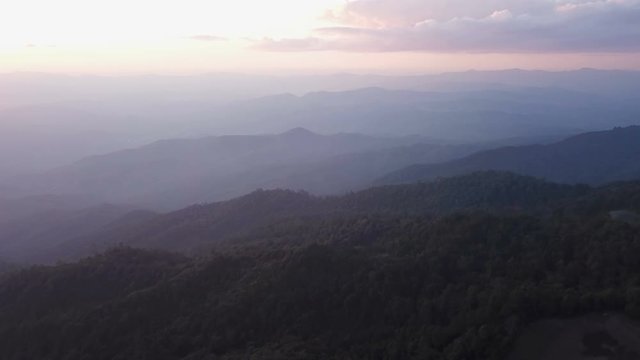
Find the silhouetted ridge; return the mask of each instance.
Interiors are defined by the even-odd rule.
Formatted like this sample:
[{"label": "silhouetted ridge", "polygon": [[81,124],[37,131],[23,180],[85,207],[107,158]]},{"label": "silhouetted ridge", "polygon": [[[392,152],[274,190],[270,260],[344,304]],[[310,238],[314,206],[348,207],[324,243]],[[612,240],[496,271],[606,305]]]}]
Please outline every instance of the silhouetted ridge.
[{"label": "silhouetted ridge", "polygon": [[554,144],[501,148],[477,153],[461,159],[434,165],[416,165],[392,173],[377,181],[377,183],[406,183],[434,179],[438,177],[458,175],[481,170],[491,170],[510,171],[525,175],[530,175],[561,183],[587,183],[596,185],[616,181],[640,179],[640,125],[606,131],[589,133],[576,136]]},{"label": "silhouetted ridge", "polygon": [[[14,178],[9,182],[18,194],[89,194],[98,200],[113,203],[132,203],[158,210],[174,210],[194,203],[224,200],[245,194],[258,188],[289,188],[311,190],[318,188],[335,193],[367,186],[371,180],[368,172],[375,171],[373,179],[397,167],[396,163],[408,164],[409,159],[440,160],[455,158],[459,154],[470,154],[472,147],[434,146],[430,149],[434,154],[417,155],[412,152],[398,152],[396,149],[422,142],[420,138],[382,138],[353,134],[319,135],[303,128],[295,128],[282,134],[217,136],[194,139],[179,139],[158,141],[143,147],[86,158],[73,164],[51,170],[45,173]],[[355,171],[355,176],[342,177],[340,156],[384,152],[388,149],[398,161],[375,161],[378,158],[362,156],[350,163],[364,166],[364,170]],[[318,177],[306,174],[321,170],[329,185],[316,184]]]},{"label": "silhouetted ridge", "polygon": [[259,190],[247,195],[227,201],[191,206],[185,209],[163,214],[140,212],[118,214],[101,211],[94,213],[63,214],[59,219],[54,218],[47,224],[23,222],[21,228],[32,228],[37,232],[29,236],[7,236],[0,258],[19,257],[25,261],[54,262],[62,258],[73,259],[117,244],[170,250],[196,254],[218,244],[232,242],[234,238],[246,236],[264,227],[297,219],[351,217],[365,214],[385,216],[427,216],[438,217],[457,212],[484,211],[497,214],[548,214],[560,207],[571,208],[573,212],[584,214],[622,210],[632,210],[640,207],[640,201],[637,182],[614,184],[600,188],[593,188],[583,185],[567,185],[552,183],[537,178],[496,171],[485,171],[467,175],[403,185],[388,185],[339,196],[319,197],[308,193],[288,190]]},{"label": "silhouetted ridge", "polygon": [[318,197],[307,193],[287,190],[260,190],[233,200],[193,206],[177,211],[127,223],[70,243],[66,246],[78,249],[82,243],[103,247],[119,243],[135,246],[198,253],[204,248],[208,248],[239,236],[245,236],[261,228],[283,221],[295,219],[348,217],[369,214],[407,216],[441,216],[457,211],[471,211],[482,210],[499,213],[533,213],[549,211],[555,204],[567,199],[574,199],[590,193],[590,187],[554,184],[538,179],[507,173],[488,171],[426,183],[380,187],[340,196]]},{"label": "silhouetted ridge", "polygon": [[281,134],[281,136],[302,137],[310,137],[321,136],[307,129],[301,127],[297,127],[285,132]]}]

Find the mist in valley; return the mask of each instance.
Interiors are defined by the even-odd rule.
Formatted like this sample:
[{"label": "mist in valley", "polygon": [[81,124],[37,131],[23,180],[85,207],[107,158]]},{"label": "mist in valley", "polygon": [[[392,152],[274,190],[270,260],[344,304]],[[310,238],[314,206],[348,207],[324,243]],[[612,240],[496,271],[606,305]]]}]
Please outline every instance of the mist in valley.
[{"label": "mist in valley", "polygon": [[0,358],[64,360],[363,359],[640,359],[640,77],[638,1],[459,1],[365,0],[302,2],[292,0],[219,2],[116,1],[103,4],[64,0],[54,6],[37,0],[10,3],[0,14],[0,84]]}]

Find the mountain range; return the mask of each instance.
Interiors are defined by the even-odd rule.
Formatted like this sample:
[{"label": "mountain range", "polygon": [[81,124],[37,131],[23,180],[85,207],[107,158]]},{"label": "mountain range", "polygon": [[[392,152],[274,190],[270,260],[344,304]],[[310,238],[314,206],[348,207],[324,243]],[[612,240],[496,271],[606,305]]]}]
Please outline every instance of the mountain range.
[{"label": "mountain range", "polygon": [[31,176],[17,177],[5,183],[5,194],[28,196],[48,194],[65,197],[69,195],[93,198],[95,204],[106,203],[123,204],[162,211],[179,209],[188,205],[229,199],[249,193],[257,189],[286,189],[303,190],[319,195],[331,195],[364,189],[374,184],[409,183],[485,170],[500,170],[538,177],[561,183],[584,183],[597,185],[615,181],[637,179],[640,173],[640,127],[632,126],[606,131],[586,133],[555,142],[532,145],[518,145],[533,140],[517,139],[469,145],[448,145],[416,136],[387,138],[351,134],[321,135],[299,128],[277,135],[228,136],[162,141],[147,146],[85,159],[74,164]]},{"label": "mountain range", "polygon": [[309,93],[302,96],[279,95],[235,102],[219,107],[201,122],[200,132],[220,132],[231,133],[240,131],[265,132],[283,131],[299,126],[321,133],[345,132],[393,136],[418,134],[424,136],[458,142],[471,142],[490,141],[509,137],[569,134],[587,130],[601,130],[616,126],[627,126],[635,123],[639,115],[633,99],[611,98],[596,94],[558,88],[518,88],[474,90],[447,92],[404,90],[391,90],[379,88],[365,88],[350,91]]},{"label": "mountain range", "polygon": [[[566,201],[578,203],[602,193],[609,194],[609,188],[593,189],[586,186],[554,184],[534,178],[499,172],[483,172],[427,183],[378,187],[340,196],[318,197],[307,193],[288,190],[260,190],[232,200],[208,204],[196,205],[172,212],[161,214],[113,206],[90,207],[84,210],[49,212],[0,225],[0,236],[3,240],[0,249],[0,257],[15,262],[52,262],[57,260],[79,258],[120,244],[151,249],[160,249],[196,254],[233,239],[249,235],[265,227],[294,219],[316,218],[321,219],[345,218],[367,214],[377,214],[387,216],[441,216],[455,212],[476,210],[530,214],[546,213]],[[634,199],[608,196],[616,200],[618,207]],[[619,209],[612,204],[610,211]],[[622,189],[632,189],[631,184]]]},{"label": "mountain range", "polygon": [[[199,359],[288,358],[471,358],[508,359],[515,343],[530,341],[529,325],[545,333],[557,327],[540,327],[538,321],[595,313],[600,317],[614,314],[624,333],[599,326],[577,339],[588,339],[590,355],[608,351],[623,354],[636,347],[639,336],[631,320],[640,314],[637,279],[640,233],[637,226],[610,216],[612,210],[640,211],[639,182],[613,184],[597,188],[558,184],[507,173],[485,172],[431,183],[384,187],[336,198],[319,198],[289,191],[262,191],[228,202],[194,207],[172,214],[153,216],[134,225],[136,246],[182,249],[206,240],[214,247],[193,257],[151,249],[135,249],[122,245],[80,261],[11,271],[0,276],[0,350],[6,360],[51,358],[130,359],[140,356],[168,360]],[[580,355],[581,341],[564,345]],[[239,231],[225,242],[223,234],[234,228]],[[112,241],[129,239],[120,232]],[[521,345],[512,357],[523,353]]]},{"label": "mountain range", "polygon": [[303,127],[319,133],[358,133],[376,136],[418,135],[451,143],[485,142],[514,137],[549,136],[565,135],[634,124],[638,116],[635,82],[638,73],[585,70],[573,72],[532,72],[512,70],[500,72],[474,72],[412,77],[361,76],[344,74],[322,77],[273,78],[215,74],[198,77],[118,77],[64,76],[40,74],[0,74],[0,83],[5,85],[0,91],[0,132],[6,135],[0,143],[0,178],[49,170],[87,157],[140,146],[162,139],[191,138],[213,135],[281,133],[296,127]]},{"label": "mountain range", "polygon": [[484,170],[503,170],[547,179],[554,182],[570,183],[602,184],[615,181],[633,180],[640,178],[640,125],[623,128],[617,128],[613,130],[581,134],[553,144],[507,147],[484,151],[456,160],[439,164],[427,165],[415,165],[392,173],[380,179],[377,183],[404,183],[421,181]]},{"label": "mountain range", "polygon": [[432,145],[424,142],[428,140],[416,136],[388,138],[352,134],[320,135],[301,128],[297,128],[278,135],[224,136],[193,139],[160,141],[147,146],[84,159],[74,164],[31,176],[19,176],[5,183],[11,194],[34,195],[43,194],[91,196],[105,202],[132,204],[159,209],[175,209],[195,203],[228,199],[245,194],[259,188],[286,188],[303,189],[320,193],[335,193],[367,187],[371,179],[416,162],[439,162],[469,154],[482,147],[478,145]]},{"label": "mountain range", "polygon": [[[585,187],[559,187],[556,191],[537,182],[499,175],[490,171],[506,171],[562,183],[600,185],[616,181],[637,180],[640,176],[640,127],[627,127],[601,132],[586,133],[550,144],[499,147],[492,150],[481,150],[485,145],[435,145],[421,142],[420,137],[378,138],[350,134],[320,135],[298,128],[280,135],[215,137],[196,140],[164,141],[145,147],[88,159],[43,175],[21,178],[11,185],[33,194],[19,198],[17,190],[0,202],[0,258],[13,262],[48,262],[63,258],[76,258],[119,243],[195,253],[211,244],[291,216],[345,215],[364,212],[433,214],[470,208],[482,208],[483,201],[506,200],[502,205],[516,211],[531,207],[531,198],[526,206],[519,204],[510,187],[530,188],[531,197],[562,199],[577,192],[586,192]],[[441,182],[436,179],[473,173],[490,170],[484,175],[456,178]],[[377,184],[409,184],[399,187],[378,187],[366,191],[377,177]],[[308,191],[300,192],[279,190],[254,192],[257,189],[291,189]],[[396,171],[404,166],[428,160],[433,165],[415,165]],[[179,210],[191,204],[202,204]]]}]

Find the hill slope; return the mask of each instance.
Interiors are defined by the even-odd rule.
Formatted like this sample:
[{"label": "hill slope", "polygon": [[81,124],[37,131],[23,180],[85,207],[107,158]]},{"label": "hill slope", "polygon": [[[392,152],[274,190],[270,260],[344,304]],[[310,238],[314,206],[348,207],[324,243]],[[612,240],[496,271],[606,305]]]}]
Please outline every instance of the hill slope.
[{"label": "hill slope", "polygon": [[376,182],[380,184],[415,182],[485,170],[493,170],[510,171],[521,174],[534,176],[561,183],[574,183],[603,184],[608,182],[640,179],[640,125],[607,131],[588,133],[569,138],[556,144],[501,148],[477,153],[461,159],[434,165],[416,165],[391,173]]},{"label": "hill slope", "polygon": [[245,196],[227,201],[193,206],[165,214],[106,207],[58,213],[47,221],[40,221],[38,216],[0,226],[1,239],[0,258],[19,259],[26,262],[52,263],[62,259],[76,259],[119,244],[154,249],[161,249],[196,254],[220,244],[233,244],[235,239],[245,237],[273,225],[310,219],[333,219],[367,214],[385,216],[421,216],[438,217],[456,212],[485,211],[497,214],[527,214],[548,215],[561,208],[587,216],[605,209],[609,212],[628,211],[640,211],[640,199],[637,182],[614,184],[597,188],[580,185],[560,185],[529,177],[500,172],[487,171],[425,183],[385,186],[339,196],[319,197],[306,193],[287,190],[260,190]]},{"label": "hill slope", "polygon": [[248,235],[264,227],[293,219],[318,218],[333,218],[363,214],[436,216],[464,210],[479,210],[522,213],[546,211],[565,199],[572,200],[591,194],[592,190],[584,186],[559,185],[532,178],[497,172],[485,172],[423,184],[381,187],[340,196],[328,197],[317,197],[304,192],[285,190],[261,190],[233,200],[209,204],[193,206],[167,214],[151,215],[129,221],[125,218],[115,222],[111,226],[75,239],[41,254],[41,258],[72,258],[89,254],[98,249],[121,244],[139,247],[194,253],[201,253],[203,248],[209,248],[231,238]]},{"label": "hill slope", "polygon": [[0,351],[5,359],[89,359],[99,360],[147,358],[162,360],[205,359],[289,359],[293,358],[360,359],[432,358],[437,359],[504,359],[526,324],[550,317],[567,317],[596,312],[623,312],[632,317],[640,317],[640,290],[638,286],[640,233],[636,227],[601,216],[608,209],[600,208],[595,214],[583,215],[558,212],[550,216],[491,215],[480,213],[458,214],[438,219],[419,216],[389,216],[366,214],[322,220],[316,219],[279,224],[247,237],[247,244],[229,249],[219,248],[215,254],[194,261],[163,253],[121,249],[74,264],[31,269],[0,279]]},{"label": "hill slope", "polygon": [[[161,209],[177,209],[194,203],[224,200],[246,194],[258,188],[289,187],[297,184],[298,188],[335,193],[362,187],[370,182],[370,175],[379,176],[415,161],[434,162],[448,160],[469,154],[479,148],[472,146],[452,146],[423,144],[424,139],[417,137],[379,138],[353,134],[321,135],[298,128],[279,135],[225,136],[186,140],[165,140],[143,147],[85,159],[77,163],[41,174],[16,178],[9,184],[13,191],[28,194],[74,194],[89,195],[110,203],[134,203]],[[320,173],[330,181],[318,182],[315,175]],[[343,176],[341,169],[349,169],[350,176]],[[416,144],[418,151],[409,146]]]}]

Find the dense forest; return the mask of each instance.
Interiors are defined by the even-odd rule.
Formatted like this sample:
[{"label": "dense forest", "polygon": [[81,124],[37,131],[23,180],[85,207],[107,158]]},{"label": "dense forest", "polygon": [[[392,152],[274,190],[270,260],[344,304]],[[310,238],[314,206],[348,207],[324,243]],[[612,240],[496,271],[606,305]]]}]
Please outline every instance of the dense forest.
[{"label": "dense forest", "polygon": [[[204,230],[202,211],[218,217],[245,209],[241,204],[260,197],[270,208],[255,208],[255,215],[270,209],[318,209],[299,216],[276,216],[253,224],[224,222],[248,230],[234,233],[215,243],[211,251],[194,257],[122,246],[74,263],[34,267],[7,274],[0,281],[0,351],[5,359],[110,359],[404,359],[504,359],[526,324],[548,317],[567,317],[610,310],[640,319],[640,227],[628,217],[612,215],[623,210],[628,216],[640,213],[640,183],[618,183],[599,188],[559,185],[511,174],[481,173],[412,187],[386,187],[336,198],[316,198],[300,193],[263,191],[233,202],[199,206],[184,210],[197,225],[189,231]],[[502,179],[500,186],[490,187],[489,177]],[[175,231],[173,242],[180,243],[185,235]],[[417,190],[432,194],[415,197]]]},{"label": "dense forest", "polygon": [[442,215],[458,211],[476,210],[536,213],[548,212],[562,199],[572,199],[599,191],[583,185],[566,185],[550,183],[539,179],[494,171],[487,171],[465,176],[442,179],[433,182],[379,187],[340,196],[317,197],[305,192],[285,190],[259,190],[245,196],[224,202],[197,205],[181,210],[164,214],[137,211],[133,212],[118,208],[106,211],[71,212],[52,217],[50,221],[42,221],[37,216],[18,223],[17,230],[30,229],[26,231],[3,232],[9,235],[0,252],[22,262],[54,262],[60,259],[75,259],[118,244],[191,253],[198,253],[231,237],[240,236],[275,222],[292,217],[345,216],[376,214],[403,216],[408,215]]}]

